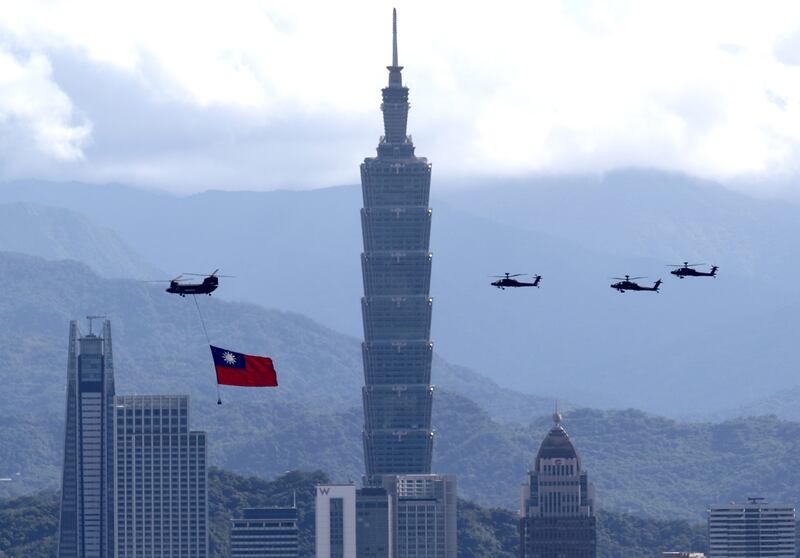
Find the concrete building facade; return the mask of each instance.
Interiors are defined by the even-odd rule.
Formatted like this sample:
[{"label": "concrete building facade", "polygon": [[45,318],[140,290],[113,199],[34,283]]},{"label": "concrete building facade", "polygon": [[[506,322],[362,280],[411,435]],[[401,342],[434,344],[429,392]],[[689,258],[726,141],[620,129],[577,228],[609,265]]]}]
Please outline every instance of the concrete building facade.
[{"label": "concrete building facade", "polygon": [[712,505],[708,511],[708,520],[709,558],[794,558],[796,554],[796,529],[795,508],[789,505],[771,504],[760,498],[750,498],[747,503],[733,503],[722,505]]},{"label": "concrete building facade", "polygon": [[232,519],[230,544],[231,550],[230,558],[299,558],[299,544],[298,511],[296,507],[285,508],[248,508],[243,510],[242,517]]},{"label": "concrete building facade", "polygon": [[318,485],[316,489],[315,510],[315,540],[316,558],[356,558],[356,488],[353,483],[348,484],[338,484]]}]

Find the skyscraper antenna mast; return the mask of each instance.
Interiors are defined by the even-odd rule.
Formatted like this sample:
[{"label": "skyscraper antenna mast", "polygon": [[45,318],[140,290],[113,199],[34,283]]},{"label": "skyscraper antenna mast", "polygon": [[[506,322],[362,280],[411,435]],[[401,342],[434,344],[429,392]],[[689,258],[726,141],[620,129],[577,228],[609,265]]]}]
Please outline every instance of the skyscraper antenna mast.
[{"label": "skyscraper antenna mast", "polygon": [[93,321],[96,319],[103,319],[107,317],[104,315],[90,315],[85,317],[88,321],[89,325],[89,335],[93,335]]}]

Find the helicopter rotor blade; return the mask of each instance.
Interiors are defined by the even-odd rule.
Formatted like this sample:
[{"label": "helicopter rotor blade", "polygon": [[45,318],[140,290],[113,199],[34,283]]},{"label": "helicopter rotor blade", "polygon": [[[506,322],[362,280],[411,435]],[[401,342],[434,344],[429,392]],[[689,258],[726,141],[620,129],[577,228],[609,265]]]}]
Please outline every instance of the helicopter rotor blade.
[{"label": "helicopter rotor blade", "polygon": [[218,277],[231,278],[235,278],[235,276],[223,275],[207,274],[189,273],[185,273],[181,275],[185,275],[203,277]]},{"label": "helicopter rotor blade", "polygon": [[698,266],[703,265],[707,265],[703,263],[696,263],[690,264],[687,262],[682,263],[684,264],[673,264],[666,266],[668,267],[685,268],[683,267],[689,268]]}]

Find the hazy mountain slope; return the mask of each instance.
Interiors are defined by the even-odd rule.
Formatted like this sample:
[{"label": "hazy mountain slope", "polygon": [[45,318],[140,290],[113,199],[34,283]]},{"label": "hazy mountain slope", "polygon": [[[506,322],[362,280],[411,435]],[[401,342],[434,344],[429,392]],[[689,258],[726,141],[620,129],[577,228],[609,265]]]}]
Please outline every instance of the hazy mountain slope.
[{"label": "hazy mountain slope", "polygon": [[553,235],[607,254],[627,257],[664,258],[666,263],[679,263],[686,260],[721,264],[726,273],[751,276],[760,275],[773,279],[796,267],[800,247],[793,240],[800,231],[800,206],[789,200],[756,199],[724,188],[718,184],[683,175],[640,169],[627,169],[596,176],[546,177],[511,180],[491,180],[440,193],[439,197],[455,208],[532,232],[546,231]]},{"label": "hazy mountain slope", "polygon": [[[611,174],[603,180],[581,177],[515,186],[487,182],[482,190],[440,191],[433,200],[433,333],[437,354],[519,390],[556,396],[598,406],[632,406],[678,417],[736,406],[796,384],[793,307],[799,300],[797,246],[800,224],[795,207],[778,202],[754,200],[694,179],[641,171]],[[224,283],[219,295],[301,312],[341,331],[360,337],[360,192],[356,186],[301,192],[210,192],[182,198],[117,186],[17,184],[0,188],[0,199],[26,199],[35,195],[47,203],[75,208],[112,227],[160,267],[178,272],[210,270],[218,266],[238,276]],[[488,287],[488,275],[504,271],[538,272],[545,276],[540,290],[502,292]],[[722,266],[719,280],[671,279],[664,264],[697,257]],[[662,293],[617,293],[608,288],[610,277],[627,273],[666,279]]]},{"label": "hazy mountain slope", "polygon": [[124,243],[113,229],[97,225],[81,214],[66,209],[29,203],[0,204],[0,251],[18,252],[38,256],[50,260],[72,259],[85,263],[100,275],[107,277],[119,277],[149,279],[159,278],[163,273],[147,261],[132,248]]},{"label": "hazy mountain slope", "polygon": [[746,417],[772,415],[787,420],[800,421],[800,387],[792,387],[743,405],[733,406],[713,413],[697,414],[707,419],[722,420],[734,417]]}]

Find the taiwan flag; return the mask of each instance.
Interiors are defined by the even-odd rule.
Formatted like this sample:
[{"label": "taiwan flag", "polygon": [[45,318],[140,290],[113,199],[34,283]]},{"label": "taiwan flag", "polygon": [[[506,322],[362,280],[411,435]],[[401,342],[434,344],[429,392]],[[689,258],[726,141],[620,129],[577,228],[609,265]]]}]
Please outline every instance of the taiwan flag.
[{"label": "taiwan flag", "polygon": [[215,366],[218,384],[249,387],[274,387],[278,385],[276,372],[271,358],[243,354],[213,346],[210,346]]}]

